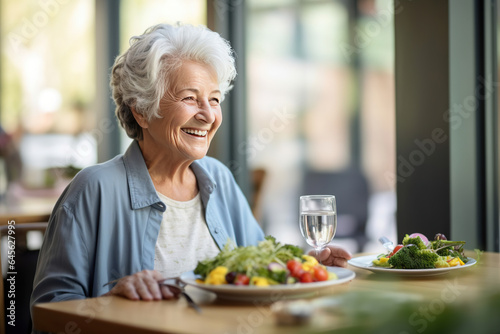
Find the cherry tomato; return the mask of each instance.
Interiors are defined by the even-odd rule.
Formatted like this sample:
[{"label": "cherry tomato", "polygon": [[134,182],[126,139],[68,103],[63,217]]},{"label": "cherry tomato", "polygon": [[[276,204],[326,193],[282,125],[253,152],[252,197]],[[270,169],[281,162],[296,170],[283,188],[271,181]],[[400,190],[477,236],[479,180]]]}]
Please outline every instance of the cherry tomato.
[{"label": "cherry tomato", "polygon": [[392,257],[395,254],[402,248],[403,248],[403,245],[399,244],[398,244],[389,255],[388,258]]},{"label": "cherry tomato", "polygon": [[247,275],[239,273],[238,273],[235,278],[233,284],[238,285],[249,285],[250,279]]},{"label": "cherry tomato", "polygon": [[326,269],[324,267],[320,266],[314,266],[313,269],[314,275],[314,279],[317,281],[324,281],[328,280],[328,273]]},{"label": "cherry tomato", "polygon": [[309,272],[304,271],[300,276],[299,281],[302,283],[308,283],[313,282],[313,277],[311,273]]},{"label": "cherry tomato", "polygon": [[305,271],[302,269],[302,265],[299,261],[293,260],[289,260],[287,263],[287,267],[290,272],[291,276],[298,278],[300,278],[300,275]]}]

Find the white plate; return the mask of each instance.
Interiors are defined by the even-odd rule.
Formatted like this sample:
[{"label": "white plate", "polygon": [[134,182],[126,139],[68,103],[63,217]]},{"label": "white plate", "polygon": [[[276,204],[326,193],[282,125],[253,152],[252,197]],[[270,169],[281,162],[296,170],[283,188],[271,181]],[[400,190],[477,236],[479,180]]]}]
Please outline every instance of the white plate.
[{"label": "white plate", "polygon": [[264,287],[248,286],[239,286],[227,284],[221,285],[210,285],[195,282],[197,277],[192,271],[184,273],[179,278],[186,284],[215,293],[217,297],[221,299],[242,301],[246,302],[251,301],[263,301],[272,302],[285,299],[305,298],[319,294],[321,289],[351,281],[355,276],[354,271],[339,267],[327,267],[328,271],[335,273],[338,277],[338,279],[319,282],[305,283],[299,283],[287,285],[276,285]]},{"label": "white plate", "polygon": [[399,269],[379,267],[373,265],[372,261],[377,258],[378,255],[368,255],[354,258],[348,261],[349,264],[355,267],[369,270],[373,272],[394,274],[400,276],[431,276],[436,275],[445,274],[453,270],[457,270],[462,269],[473,266],[476,262],[476,260],[472,258],[468,258],[468,262],[461,266],[442,268],[420,269]]}]

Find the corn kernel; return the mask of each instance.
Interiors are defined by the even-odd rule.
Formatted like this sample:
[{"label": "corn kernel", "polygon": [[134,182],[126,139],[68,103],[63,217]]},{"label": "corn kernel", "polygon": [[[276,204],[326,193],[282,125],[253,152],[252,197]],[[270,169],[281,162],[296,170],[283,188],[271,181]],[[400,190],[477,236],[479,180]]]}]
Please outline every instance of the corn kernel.
[{"label": "corn kernel", "polygon": [[252,285],[259,286],[269,286],[269,283],[267,279],[268,278],[256,276],[252,276],[250,284]]},{"label": "corn kernel", "polygon": [[311,272],[312,274],[313,270],[314,265],[310,265],[312,264],[306,262],[302,264],[302,268],[304,271]]},{"label": "corn kernel", "polygon": [[451,267],[453,267],[459,265],[460,263],[458,259],[459,258],[454,258],[448,262]]},{"label": "corn kernel", "polygon": [[227,284],[227,282],[225,279],[225,277],[228,271],[228,268],[222,266],[218,266],[209,273],[205,281],[206,284],[219,285],[223,284]]},{"label": "corn kernel", "polygon": [[319,264],[318,263],[317,259],[312,256],[308,255],[302,255],[302,259],[306,260],[305,261],[305,263],[310,264],[312,266],[317,265],[315,264]]}]

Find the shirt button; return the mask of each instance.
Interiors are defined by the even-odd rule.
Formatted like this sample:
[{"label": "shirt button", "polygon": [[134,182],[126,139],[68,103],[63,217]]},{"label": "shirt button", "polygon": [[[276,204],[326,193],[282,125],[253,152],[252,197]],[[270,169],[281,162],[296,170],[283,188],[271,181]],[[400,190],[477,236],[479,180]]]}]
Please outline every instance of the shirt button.
[{"label": "shirt button", "polygon": [[214,233],[217,234],[219,233],[219,228],[217,227],[214,228]]},{"label": "shirt button", "polygon": [[207,191],[211,193],[213,191],[213,187],[211,186],[207,186]]}]

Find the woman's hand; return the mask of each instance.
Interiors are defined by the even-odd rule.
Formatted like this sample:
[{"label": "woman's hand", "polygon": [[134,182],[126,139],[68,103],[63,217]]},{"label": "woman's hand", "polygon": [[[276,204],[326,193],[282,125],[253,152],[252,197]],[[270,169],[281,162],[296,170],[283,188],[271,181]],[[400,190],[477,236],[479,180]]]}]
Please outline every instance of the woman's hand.
[{"label": "woman's hand", "polygon": [[116,284],[105,296],[110,295],[115,295],[124,297],[133,300],[156,300],[177,298],[179,296],[166,286],[158,284],[163,277],[159,272],[152,270],[143,270],[132,275],[121,278]]},{"label": "woman's hand", "polygon": [[352,255],[344,249],[340,247],[331,245],[327,245],[319,254],[317,257],[315,250],[309,251],[309,255],[313,256],[325,266],[330,266],[347,267],[347,261],[351,259]]}]

